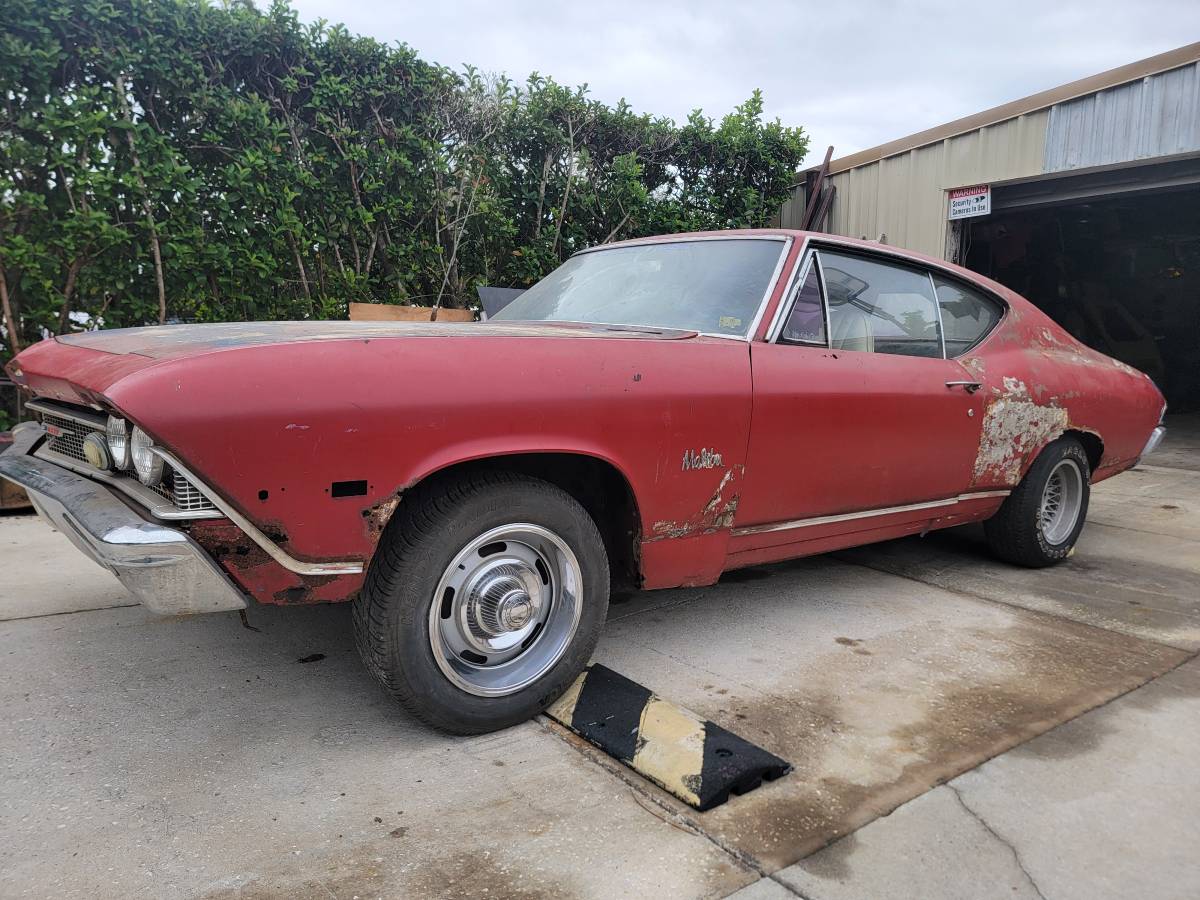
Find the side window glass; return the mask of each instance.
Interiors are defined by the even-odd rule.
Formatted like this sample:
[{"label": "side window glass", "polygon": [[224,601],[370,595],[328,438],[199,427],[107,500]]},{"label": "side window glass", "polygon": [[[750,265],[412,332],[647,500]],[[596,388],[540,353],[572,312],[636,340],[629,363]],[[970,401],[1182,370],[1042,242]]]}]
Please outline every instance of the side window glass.
[{"label": "side window glass", "polygon": [[936,301],[928,276],[919,271],[860,257],[822,251],[820,255],[827,293],[830,347],[836,349],[924,357],[941,358],[943,353]]},{"label": "side window glass", "polygon": [[1000,319],[1003,311],[999,304],[977,291],[934,275],[937,298],[940,305],[948,358],[958,356],[968,351],[985,337]]},{"label": "side window glass", "polygon": [[824,346],[826,342],[824,315],[817,262],[814,257],[804,281],[797,293],[791,311],[780,335],[779,340],[786,343],[815,343]]}]

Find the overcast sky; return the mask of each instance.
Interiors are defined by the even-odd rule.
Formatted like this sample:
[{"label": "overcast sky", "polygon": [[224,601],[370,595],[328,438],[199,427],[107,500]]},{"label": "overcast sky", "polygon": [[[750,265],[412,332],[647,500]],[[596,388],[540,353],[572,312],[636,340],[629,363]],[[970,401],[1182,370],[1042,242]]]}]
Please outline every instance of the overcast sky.
[{"label": "overcast sky", "polygon": [[804,127],[811,137],[810,161],[832,143],[838,157],[1085,76],[1200,40],[1200,0],[1067,0],[934,1],[790,3],[785,0],[660,2],[626,0],[501,3],[496,0],[438,0],[422,3],[357,0],[291,0],[304,21],[323,18],[384,41],[409,43],[426,59],[458,69],[466,62],[486,71],[506,73],[520,81],[533,70],[570,85],[587,83],[593,97],[612,104],[624,96],[636,110],[681,119],[697,106],[716,119],[761,87],[768,117]]}]

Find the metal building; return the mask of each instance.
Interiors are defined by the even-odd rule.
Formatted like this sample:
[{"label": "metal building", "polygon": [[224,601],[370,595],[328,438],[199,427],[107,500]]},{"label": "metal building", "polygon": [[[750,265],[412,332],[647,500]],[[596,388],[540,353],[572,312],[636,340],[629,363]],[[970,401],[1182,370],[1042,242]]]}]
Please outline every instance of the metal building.
[{"label": "metal building", "polygon": [[817,181],[815,168],[780,212],[781,225],[799,228],[806,206],[818,206],[832,188],[826,231],[910,248],[966,265],[1023,293],[1084,341],[1150,373],[1163,388],[1174,410],[1200,409],[1200,42],[1019,100],[831,162],[820,199],[811,196]]}]

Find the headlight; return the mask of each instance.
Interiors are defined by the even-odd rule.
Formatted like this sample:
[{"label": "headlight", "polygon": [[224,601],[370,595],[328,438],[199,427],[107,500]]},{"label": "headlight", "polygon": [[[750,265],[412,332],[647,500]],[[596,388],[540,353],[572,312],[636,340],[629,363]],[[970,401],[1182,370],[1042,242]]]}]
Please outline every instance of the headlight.
[{"label": "headlight", "polygon": [[152,487],[158,484],[162,479],[163,463],[162,459],[152,452],[153,442],[149,436],[135,425],[132,432],[130,451],[133,466],[140,481],[144,484]]},{"label": "headlight", "polygon": [[131,463],[129,453],[129,438],[125,419],[109,415],[106,427],[106,439],[113,466],[119,470],[128,470]]}]

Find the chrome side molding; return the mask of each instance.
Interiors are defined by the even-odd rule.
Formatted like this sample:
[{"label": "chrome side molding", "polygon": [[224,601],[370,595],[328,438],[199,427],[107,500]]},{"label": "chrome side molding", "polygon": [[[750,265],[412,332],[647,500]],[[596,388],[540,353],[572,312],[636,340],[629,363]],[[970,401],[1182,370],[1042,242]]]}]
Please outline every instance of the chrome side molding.
[{"label": "chrome side molding", "polygon": [[731,529],[733,537],[789,530],[917,511],[950,507],[970,500],[1007,497],[1012,491],[1005,489],[964,493],[952,498],[898,506],[865,510],[855,512],[742,527]]}]

